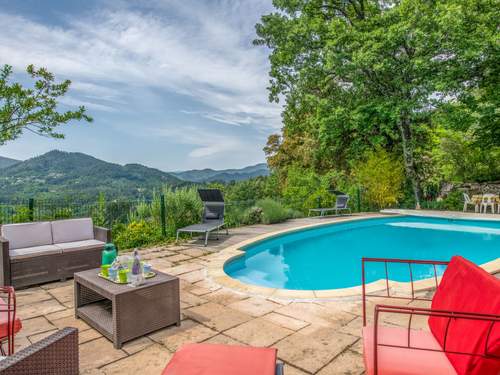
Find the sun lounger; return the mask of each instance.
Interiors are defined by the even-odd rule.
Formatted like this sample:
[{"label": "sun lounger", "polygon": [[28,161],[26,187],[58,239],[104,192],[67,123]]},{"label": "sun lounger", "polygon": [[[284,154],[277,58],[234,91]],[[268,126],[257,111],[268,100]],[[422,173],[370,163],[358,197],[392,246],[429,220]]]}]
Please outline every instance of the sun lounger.
[{"label": "sun lounger", "polygon": [[[204,245],[207,246],[208,240],[210,233],[215,231],[218,239],[219,230],[225,225],[224,220],[225,203],[221,191],[217,189],[199,189],[198,192],[202,201],[203,201],[204,207],[202,218],[202,223],[190,225],[177,230],[177,241],[179,237],[179,234],[183,232],[192,233],[199,233],[204,235]],[[226,234],[228,234],[227,229],[226,230]]]},{"label": "sun lounger", "polygon": [[321,215],[319,216],[322,217],[327,213],[335,210],[335,214],[338,215],[338,212],[344,210],[351,212],[350,208],[348,207],[349,195],[345,194],[341,194],[343,195],[336,195],[336,202],[335,207],[321,208],[317,208],[311,209],[309,210],[309,214],[310,216],[312,212],[317,212]]}]

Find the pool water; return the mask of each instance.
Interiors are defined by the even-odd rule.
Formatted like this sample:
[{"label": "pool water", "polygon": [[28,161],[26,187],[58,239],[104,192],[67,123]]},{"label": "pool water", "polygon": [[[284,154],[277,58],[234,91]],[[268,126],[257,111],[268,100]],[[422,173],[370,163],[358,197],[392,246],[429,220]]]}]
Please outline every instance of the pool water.
[{"label": "pool water", "polygon": [[[225,272],[230,276],[248,284],[275,288],[305,290],[321,290],[351,287],[361,285],[361,257],[412,259],[448,260],[454,255],[460,255],[477,264],[482,264],[500,257],[500,221],[477,221],[405,216],[397,217],[368,219],[339,223],[293,232],[268,239],[244,248],[245,255],[228,262],[224,267]],[[407,264],[388,265],[389,279],[397,281],[410,281],[409,269]],[[370,264],[366,268],[367,283],[385,277],[385,270],[383,264]],[[415,280],[434,276],[434,269],[428,265],[412,265],[412,273]],[[438,274],[443,273],[443,267],[438,267]]]}]

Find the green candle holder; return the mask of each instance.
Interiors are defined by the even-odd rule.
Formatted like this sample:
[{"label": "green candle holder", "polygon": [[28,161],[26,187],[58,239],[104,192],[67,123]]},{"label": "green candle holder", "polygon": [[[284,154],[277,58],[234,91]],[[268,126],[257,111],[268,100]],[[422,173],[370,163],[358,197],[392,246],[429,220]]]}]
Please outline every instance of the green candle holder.
[{"label": "green candle holder", "polygon": [[118,271],[118,276],[120,283],[126,283],[127,281],[127,277],[128,271],[124,269],[122,269]]},{"label": "green candle holder", "polygon": [[104,265],[108,264],[112,264],[115,259],[116,259],[117,255],[117,250],[114,244],[112,243],[107,243],[104,247],[102,253],[102,260],[101,264]]}]

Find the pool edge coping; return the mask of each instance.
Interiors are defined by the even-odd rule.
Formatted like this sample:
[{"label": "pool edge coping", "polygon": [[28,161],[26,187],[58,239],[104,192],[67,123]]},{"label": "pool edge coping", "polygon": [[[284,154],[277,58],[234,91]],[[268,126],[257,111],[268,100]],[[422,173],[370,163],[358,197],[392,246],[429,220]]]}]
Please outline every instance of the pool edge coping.
[{"label": "pool edge coping", "polygon": [[[244,283],[226,274],[223,266],[228,262],[245,255],[244,247],[275,237],[300,231],[330,225],[354,221],[391,217],[416,216],[409,213],[396,213],[381,211],[380,213],[370,214],[345,218],[345,216],[340,220],[307,224],[292,228],[287,228],[262,234],[230,246],[217,253],[215,259],[207,267],[207,277],[220,286],[228,288],[236,292],[265,297],[292,300],[323,300],[343,298],[362,297],[362,285],[352,287],[323,290],[297,290],[265,287]],[[413,282],[415,292],[421,292],[435,288],[435,278],[419,280]],[[386,282],[384,278],[365,285],[366,294],[378,292],[386,289]],[[500,272],[500,257],[479,266],[491,274]],[[391,290],[410,286],[411,282],[400,282],[389,280]],[[426,217],[436,217],[430,215]],[[450,217],[444,215],[441,217]]]}]

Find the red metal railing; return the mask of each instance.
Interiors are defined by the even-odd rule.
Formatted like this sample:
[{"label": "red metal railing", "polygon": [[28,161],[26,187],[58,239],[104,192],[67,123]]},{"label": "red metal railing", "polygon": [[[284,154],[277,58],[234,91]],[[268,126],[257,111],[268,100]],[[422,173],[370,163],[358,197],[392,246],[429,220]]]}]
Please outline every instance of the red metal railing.
[{"label": "red metal railing", "polygon": [[[492,354],[488,352],[488,346],[490,338],[494,325],[500,323],[500,315],[486,314],[475,313],[404,306],[376,305],[374,319],[374,374],[378,375],[378,347],[381,346],[440,352],[461,355],[477,356],[490,359],[500,360],[499,356]],[[366,326],[366,297],[379,297],[396,299],[432,301],[432,299],[423,297],[415,297],[415,289],[412,268],[412,264],[425,264],[433,266],[434,274],[434,284],[437,290],[438,284],[438,279],[436,265],[448,265],[449,262],[442,261],[420,260],[390,259],[382,258],[362,258],[363,325]],[[455,321],[460,319],[482,321],[490,323],[486,334],[483,352],[464,352],[449,350],[447,346],[448,330],[452,319]],[[413,316],[439,317],[448,319],[444,335],[442,349],[438,349],[417,347],[411,345],[411,326]],[[406,345],[399,345],[383,343],[378,343],[378,329],[379,317],[382,313],[401,314],[409,315],[408,324]],[[398,263],[408,264],[409,269],[411,292],[411,297],[397,296],[391,295],[389,284],[389,278],[387,264]],[[366,294],[366,286],[365,263],[384,263],[385,271],[385,294],[378,294],[374,293]]]},{"label": "red metal railing", "polygon": [[[10,286],[6,286],[4,287],[0,287],[0,298],[3,303],[0,303],[0,315],[5,314],[7,315],[7,332],[6,336],[0,337],[0,352],[4,355],[12,355],[14,352],[14,336],[15,332],[14,327],[16,316],[16,298],[14,288]],[[8,347],[6,353],[3,346],[3,342],[7,341]]]},{"label": "red metal railing", "polygon": [[[362,290],[363,326],[366,326],[366,297],[376,297],[400,299],[410,300],[411,301],[416,300],[431,301],[432,299],[420,297],[415,297],[415,290],[412,266],[412,264],[416,264],[433,265],[435,285],[437,289],[438,283],[438,279],[436,267],[438,265],[447,265],[450,263],[446,261],[418,260],[399,259],[381,258],[362,258]],[[408,264],[411,290],[411,297],[397,296],[391,295],[389,284],[388,263]],[[366,295],[366,270],[365,263],[384,263],[385,271],[385,294],[381,295],[372,293]]]}]

